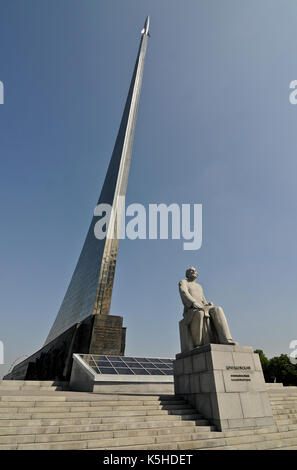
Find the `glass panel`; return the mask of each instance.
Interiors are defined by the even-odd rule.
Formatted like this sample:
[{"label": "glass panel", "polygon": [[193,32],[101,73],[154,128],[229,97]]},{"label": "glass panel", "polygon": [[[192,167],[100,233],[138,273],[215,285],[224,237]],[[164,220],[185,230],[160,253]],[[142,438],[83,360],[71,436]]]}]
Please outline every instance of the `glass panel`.
[{"label": "glass panel", "polygon": [[144,369],[139,369],[133,368],[133,371],[135,375],[149,375],[149,372]]},{"label": "glass panel", "polygon": [[110,367],[111,368],[105,367],[101,367],[100,369],[99,367],[100,373],[105,374],[117,374],[116,370]]},{"label": "glass panel", "polygon": [[116,368],[117,373],[121,375],[121,374],[124,375],[134,375],[131,369],[130,371],[128,368]]},{"label": "glass panel", "polygon": [[114,367],[127,367],[125,364],[125,363],[117,361],[113,361],[115,362],[111,362],[111,365]]}]

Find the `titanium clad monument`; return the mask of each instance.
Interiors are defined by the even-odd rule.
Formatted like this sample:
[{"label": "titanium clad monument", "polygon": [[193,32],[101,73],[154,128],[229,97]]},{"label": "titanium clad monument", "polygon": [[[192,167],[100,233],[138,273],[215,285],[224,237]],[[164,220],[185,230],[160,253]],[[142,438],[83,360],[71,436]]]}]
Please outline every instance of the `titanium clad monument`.
[{"label": "titanium clad monument", "polygon": [[99,200],[97,204],[109,204],[113,208],[115,216],[110,218],[108,233],[109,237],[99,240],[94,236],[94,227],[99,218],[94,216],[91,222],[89,230],[76,267],[58,314],[46,340],[45,344],[51,341],[71,326],[92,314],[109,315],[119,241],[116,233],[118,221],[122,217],[121,208],[118,204],[118,197],[126,194],[129,171],[136,121],[147,43],[149,23],[149,18],[147,18],[142,34],[139,50],[121,123],[108,169]]},{"label": "titanium clad monument", "polygon": [[69,378],[73,353],[85,353],[117,355],[124,355],[126,329],[122,327],[123,317],[109,315],[118,249],[119,241],[117,234],[117,227],[121,225],[123,207],[118,202],[118,198],[126,193],[135,129],[147,44],[149,33],[149,17],[147,17],[144,27],[141,32],[141,40],[128,94],[120,126],[98,204],[109,204],[112,208],[112,213],[106,231],[107,235],[103,240],[95,237],[94,228],[98,218],[94,214],[82,250],[72,277],[59,311],[42,349],[16,366],[5,378],[10,379],[42,379]]}]

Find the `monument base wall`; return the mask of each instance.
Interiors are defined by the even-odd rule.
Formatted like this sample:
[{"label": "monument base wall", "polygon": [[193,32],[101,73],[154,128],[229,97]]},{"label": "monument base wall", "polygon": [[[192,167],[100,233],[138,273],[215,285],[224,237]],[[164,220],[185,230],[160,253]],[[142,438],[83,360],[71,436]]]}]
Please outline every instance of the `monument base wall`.
[{"label": "monument base wall", "polygon": [[220,431],[238,428],[253,428],[273,425],[274,421],[260,361],[258,354],[254,353],[252,347],[245,347],[234,345],[208,344],[183,353],[177,354],[174,363],[174,378],[175,394],[181,395]]},{"label": "monument base wall", "polygon": [[97,373],[93,366],[90,366],[90,359],[89,355],[83,355],[73,354],[73,364],[69,386],[70,390],[77,391],[83,391],[116,395],[126,394],[147,395],[172,395],[174,392],[173,375],[141,375],[103,374]]},{"label": "monument base wall", "polygon": [[91,315],[81,322],[74,325],[35,353],[14,367],[12,371],[5,376],[3,380],[59,380],[68,381],[70,377],[74,353],[85,354],[124,355],[126,328],[122,328],[123,318],[119,316],[99,315]]}]

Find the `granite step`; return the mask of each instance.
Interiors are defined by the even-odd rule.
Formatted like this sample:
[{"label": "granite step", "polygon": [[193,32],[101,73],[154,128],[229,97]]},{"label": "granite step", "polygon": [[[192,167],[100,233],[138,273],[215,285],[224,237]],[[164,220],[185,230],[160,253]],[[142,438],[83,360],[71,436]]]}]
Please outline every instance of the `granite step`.
[{"label": "granite step", "polygon": [[293,430],[297,429],[297,423],[293,424],[295,423],[281,424],[277,423],[277,428],[279,432],[290,431],[288,430]]},{"label": "granite step", "polygon": [[[251,430],[243,436],[228,437],[228,433],[220,433],[216,432],[206,435],[192,433],[189,440],[184,440],[189,437],[188,433],[183,436],[176,436],[169,442],[164,439],[162,443],[158,443],[157,440],[153,443],[148,443],[135,445],[134,443],[127,445],[122,445],[124,441],[117,442],[117,445],[112,445],[107,448],[110,450],[116,449],[121,450],[139,449],[148,450],[155,450],[159,449],[166,450],[180,450],[227,449],[233,448],[231,450],[240,449],[276,449],[297,443],[296,433],[283,433],[279,442],[279,432],[270,433],[254,434],[254,430]],[[96,449],[102,449],[103,443],[103,441]],[[89,449],[93,443],[89,443]]]},{"label": "granite step", "polygon": [[48,412],[44,411],[43,412],[37,411],[33,408],[31,409],[34,410],[27,413],[20,410],[16,413],[10,412],[3,413],[0,419],[0,421],[5,420],[32,419],[41,419],[46,418],[50,419],[74,417],[80,418],[105,417],[112,417],[121,418],[137,416],[158,416],[162,415],[166,416],[175,415],[179,416],[184,415],[188,416],[193,415],[197,415],[197,411],[191,408],[187,409],[168,410],[158,409],[143,409],[122,411],[116,410],[86,411],[82,411],[60,412],[56,410]]},{"label": "granite step", "polygon": [[50,401],[42,400],[37,401],[31,400],[33,401],[11,401],[0,401],[0,412],[4,408],[11,407],[15,408],[16,407],[20,408],[22,407],[26,408],[39,407],[81,407],[93,407],[108,408],[113,407],[117,408],[128,407],[145,406],[143,407],[151,406],[155,406],[164,407],[164,409],[175,409],[179,407],[189,407],[189,404],[184,400],[178,400],[174,402],[170,401],[154,401],[144,400],[146,401],[137,400],[132,404],[126,401],[105,401],[101,402],[97,400],[93,401],[73,401],[69,400],[63,401]]},{"label": "granite step", "polygon": [[101,415],[107,415],[108,412],[119,412],[119,416],[123,413],[131,411],[135,412],[140,411],[159,410],[163,412],[168,411],[184,413],[185,409],[192,413],[193,409],[189,404],[173,405],[164,405],[160,404],[146,405],[147,404],[141,405],[130,406],[125,405],[107,406],[96,404],[88,405],[90,404],[76,405],[74,406],[70,404],[56,407],[40,406],[33,403],[33,406],[3,407],[5,406],[0,407],[0,413],[21,413],[23,414],[27,413],[31,414],[40,413],[53,413],[51,412],[59,413],[86,412],[86,413],[93,412],[104,413]]},{"label": "granite step", "polygon": [[286,402],[282,403],[270,403],[273,410],[284,409],[288,408],[293,409],[297,409],[297,402]]},{"label": "granite step", "polygon": [[297,407],[297,402],[293,403],[287,402],[283,402],[285,403],[277,403],[275,404],[271,403],[272,410],[273,409],[277,410],[280,409],[287,409],[285,408],[296,409]]},{"label": "granite step", "polygon": [[269,399],[274,399],[291,398],[296,399],[297,397],[297,392],[293,392],[285,391],[287,392],[277,393],[268,393],[268,396],[271,398]]},{"label": "granite step", "polygon": [[0,387],[5,387],[9,388],[10,386],[14,387],[19,386],[28,386],[45,387],[59,385],[68,385],[68,382],[59,381],[47,380],[42,381],[36,380],[0,380]]},{"label": "granite step", "polygon": [[211,437],[211,432],[213,428],[209,426],[204,428],[203,431],[192,424],[191,426],[165,427],[158,427],[139,429],[131,429],[100,431],[95,431],[59,433],[25,434],[27,435],[15,435],[1,436],[1,444],[17,444],[61,442],[72,441],[91,440],[95,439],[104,442],[104,439],[127,438],[134,438],[142,436],[158,436],[167,435],[173,436],[176,434],[182,434],[184,435],[192,433],[200,433],[202,438]]},{"label": "granite step", "polygon": [[0,395],[0,403],[2,404],[6,402],[11,402],[9,403],[16,402],[22,402],[20,403],[27,402],[35,402],[39,401],[44,402],[44,401],[49,402],[66,402],[66,399],[64,395],[63,396],[55,395],[45,395],[45,394],[37,396],[35,395],[20,395],[22,396],[9,394],[7,395]]},{"label": "granite step", "polygon": [[203,451],[206,450],[204,451],[215,450],[213,451],[222,450],[235,450],[237,449],[231,446],[218,446],[216,447],[206,447],[202,449],[199,449]]},{"label": "granite step", "polygon": [[283,438],[282,440],[274,439],[276,440],[257,442],[259,443],[253,443],[241,444],[237,446],[236,445],[236,449],[241,450],[280,450],[290,446],[296,446],[297,448],[297,438]]},{"label": "granite step", "polygon": [[271,397],[270,395],[270,402],[273,403],[277,403],[292,402],[296,402],[297,400],[297,396],[292,396],[284,395],[286,396],[278,397]]},{"label": "granite step", "polygon": [[273,413],[274,418],[275,422],[278,426],[286,425],[295,424],[297,423],[297,416],[296,412],[288,412],[279,414]]},{"label": "granite step", "polygon": [[21,391],[23,390],[28,391],[32,390],[32,391],[36,390],[45,391],[63,391],[68,389],[68,382],[54,381],[39,381],[7,380],[0,380],[0,391],[7,391],[9,390],[14,391],[18,390]]},{"label": "granite step", "polygon": [[276,449],[279,450],[297,450],[297,445],[294,446],[293,444],[293,446],[283,447]]},{"label": "granite step", "polygon": [[46,393],[37,389],[34,389],[34,393],[29,392],[26,390],[18,391],[20,390],[0,390],[0,400],[4,400],[25,401],[33,398],[38,401],[50,400],[53,401],[57,400],[72,401],[97,401],[101,402],[106,401],[112,401],[123,402],[121,401],[134,402],[135,400],[148,401],[157,401],[155,402],[166,401],[175,402],[176,400],[180,400],[184,401],[183,397],[171,395],[160,395],[152,394],[154,395],[132,394],[108,394],[88,392],[60,391],[51,391],[50,393]]},{"label": "granite step", "polygon": [[[173,428],[191,428],[197,426],[196,421],[178,420],[169,420],[163,421],[129,422],[100,424],[91,424],[61,425],[59,426],[55,425],[27,426],[23,427],[19,426],[0,426],[0,436],[2,436],[32,434],[60,434],[80,432],[105,431],[135,430],[139,431],[155,428],[164,428],[168,429]],[[200,426],[198,430],[203,431],[215,430],[215,426]]]},{"label": "granite step", "polygon": [[107,439],[105,443],[101,442],[98,446],[94,447],[92,446],[96,444],[96,441],[88,442],[88,448],[95,450],[139,450],[187,450],[202,449],[205,447],[217,447],[226,445],[225,439],[221,435],[221,433],[214,433],[221,436],[203,436],[195,433],[190,434],[186,433],[181,435],[171,436],[160,436],[146,442],[139,442],[133,439],[133,443],[127,439],[119,439],[111,441]]},{"label": "granite step", "polygon": [[0,450],[7,446],[20,450],[55,450],[78,449],[108,449],[112,446],[120,447],[122,445],[146,445],[148,444],[153,446],[154,444],[162,446],[168,444],[176,443],[176,445],[180,445],[181,440],[186,442],[192,440],[192,435],[197,433],[180,433],[182,434],[168,435],[146,436],[126,437],[106,439],[97,439],[56,442],[38,443],[37,442],[29,444],[4,444],[0,445]]},{"label": "granite step", "polygon": [[289,415],[293,415],[297,413],[297,410],[292,409],[288,408],[287,409],[279,410],[272,410],[274,416],[277,417],[281,417],[281,416],[286,414]]},{"label": "granite step", "polygon": [[[19,419],[15,420],[5,419],[1,419],[1,426],[9,427],[11,426],[15,427],[34,426],[58,426],[69,425],[92,424],[128,423],[138,423],[159,421],[160,417],[157,415],[153,415],[149,416],[138,416],[116,417],[86,418],[70,418],[72,417],[51,419],[46,418],[40,419]],[[190,414],[192,415],[184,415],[180,416],[176,415],[162,415],[162,421],[195,421],[197,426],[205,426],[205,420],[201,419],[201,415],[197,414],[196,415]]]},{"label": "granite step", "polygon": [[280,420],[276,420],[276,422],[278,425],[282,425],[297,424],[297,419],[288,418],[286,419]]},{"label": "granite step", "polygon": [[229,445],[235,446],[236,448],[242,444],[248,444],[253,443],[256,447],[261,446],[265,444],[269,444],[273,447],[280,445],[279,442],[280,440],[282,442],[284,439],[293,437],[297,439],[297,430],[293,431],[289,431],[284,433],[280,433],[276,432],[270,433],[269,432],[260,435],[252,433],[248,436],[242,436],[226,437],[226,444]]}]

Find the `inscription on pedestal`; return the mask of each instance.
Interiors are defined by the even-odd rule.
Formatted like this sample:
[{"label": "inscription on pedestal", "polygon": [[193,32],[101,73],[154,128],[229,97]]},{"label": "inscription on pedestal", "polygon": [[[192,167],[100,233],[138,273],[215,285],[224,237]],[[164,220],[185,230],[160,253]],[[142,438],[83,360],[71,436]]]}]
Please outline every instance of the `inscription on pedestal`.
[{"label": "inscription on pedestal", "polygon": [[249,366],[226,366],[227,371],[228,370],[232,369],[233,370],[251,370],[251,367]]},{"label": "inscription on pedestal", "polygon": [[[231,381],[239,382],[247,382],[251,381],[251,377],[250,374],[236,374],[232,373],[234,374],[230,374],[230,377]],[[251,367],[249,366],[233,366],[227,365],[225,370],[244,371],[248,370],[247,371],[251,370]]]}]

